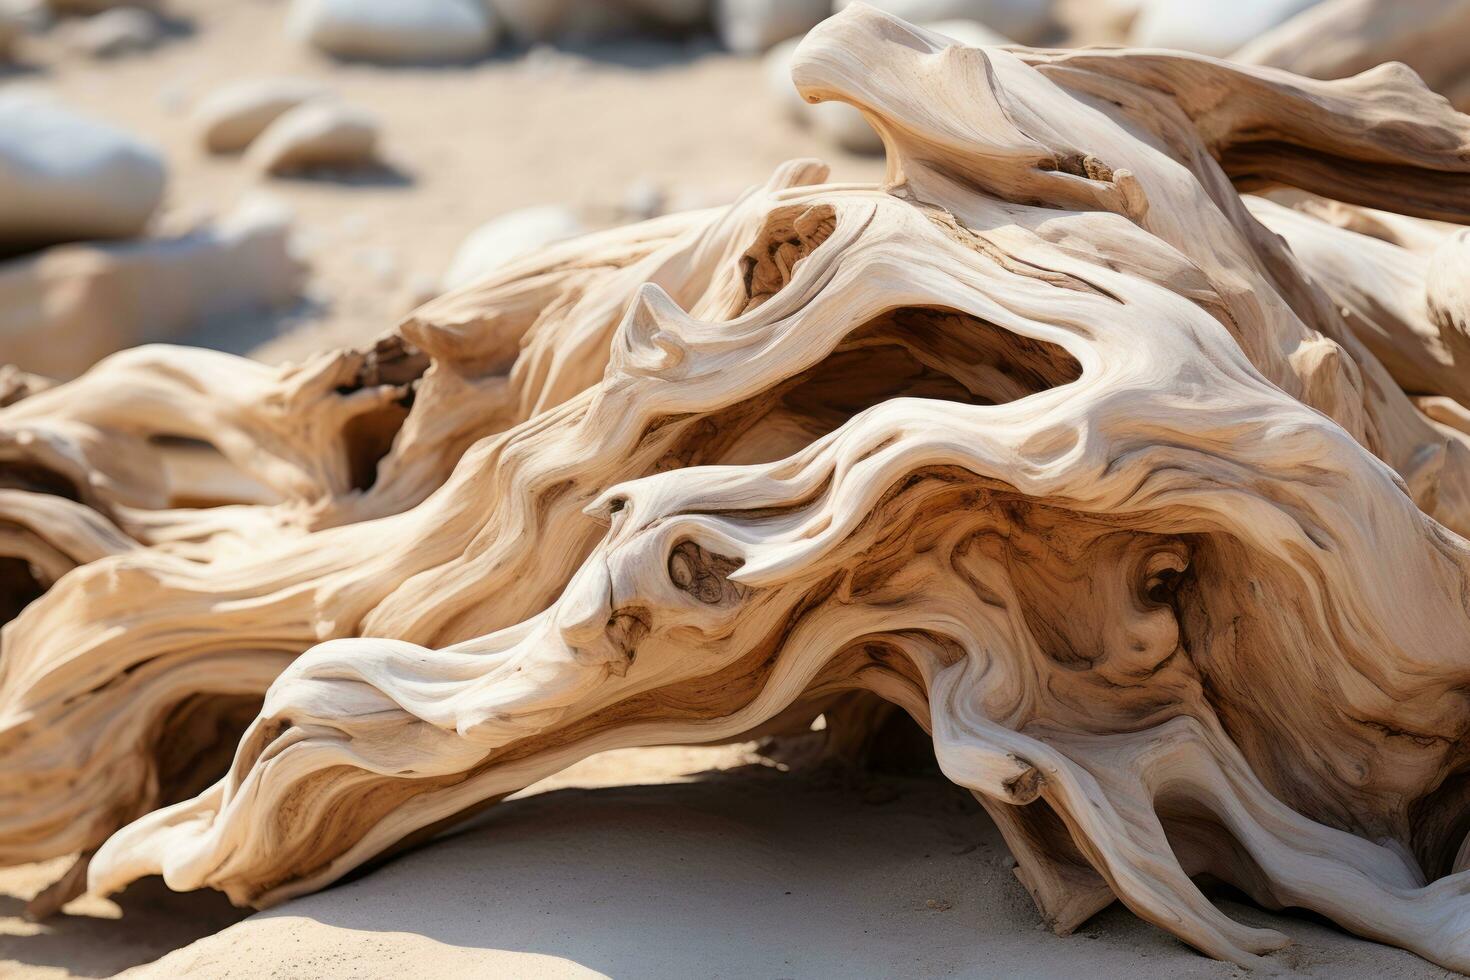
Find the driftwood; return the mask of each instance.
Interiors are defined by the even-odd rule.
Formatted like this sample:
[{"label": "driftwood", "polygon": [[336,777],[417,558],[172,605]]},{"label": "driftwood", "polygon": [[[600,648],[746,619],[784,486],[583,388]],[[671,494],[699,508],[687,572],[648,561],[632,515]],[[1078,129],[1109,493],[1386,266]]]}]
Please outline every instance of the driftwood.
[{"label": "driftwood", "polygon": [[620,746],[719,741],[803,728],[860,690],[897,704],[931,733],[943,772],[975,793],[1002,828],[1044,918],[1065,932],[1114,899],[1211,955],[1247,964],[1288,940],[1222,915],[1191,879],[1207,872],[1271,907],[1300,906],[1454,968],[1470,971],[1470,758],[1463,735],[1470,715],[1470,426],[1465,426],[1466,232],[1416,224],[1416,249],[1241,194],[1283,183],[1365,210],[1470,222],[1470,124],[1401,67],[1328,83],[1179,53],[965,48],[856,4],[809,35],[793,64],[803,94],[858,105],[885,139],[889,168],[882,186],[827,184],[820,164],[793,162],[730,208],[676,216],[555,246],[423,308],[376,348],[277,370],[202,351],[145,347],[0,410],[3,515],[18,615],[4,627],[0,681],[0,861],[90,853],[90,888],[105,893],[147,873],[262,907],[320,887],[593,752]]},{"label": "driftwood", "polygon": [[1342,78],[1390,61],[1402,62],[1413,68],[1430,87],[1446,96],[1459,110],[1470,111],[1470,0],[1323,0],[1241,47],[1231,58],[1247,63],[1277,67],[1318,78]]}]

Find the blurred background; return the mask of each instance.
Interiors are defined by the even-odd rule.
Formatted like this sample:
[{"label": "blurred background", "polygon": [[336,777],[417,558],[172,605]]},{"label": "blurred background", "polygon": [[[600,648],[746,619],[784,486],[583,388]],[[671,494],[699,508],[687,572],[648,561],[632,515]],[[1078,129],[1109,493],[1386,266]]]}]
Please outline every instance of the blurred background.
[{"label": "blurred background", "polygon": [[[587,230],[730,201],[786,159],[813,155],[829,161],[837,180],[875,180],[882,174],[881,147],[859,114],[845,105],[806,106],[791,87],[787,65],[799,38],[843,0],[0,0],[0,362],[53,378],[70,378],[113,350],[153,340],[197,344],[281,362],[334,346],[366,343],[419,303],[545,243]],[[1112,42],[1178,48],[1330,77],[1351,74],[1385,60],[1405,60],[1449,99],[1470,106],[1470,0],[879,0],[875,5],[969,44],[1075,45]]]}]

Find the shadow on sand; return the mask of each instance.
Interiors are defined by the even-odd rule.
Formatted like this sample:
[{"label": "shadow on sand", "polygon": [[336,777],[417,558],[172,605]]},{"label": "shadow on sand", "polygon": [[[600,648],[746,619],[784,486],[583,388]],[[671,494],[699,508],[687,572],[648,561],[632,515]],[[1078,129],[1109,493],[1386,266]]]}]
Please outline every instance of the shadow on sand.
[{"label": "shadow on sand", "polygon": [[[235,909],[223,895],[215,892],[182,894],[170,891],[159,878],[141,880],[114,899],[121,917],[63,912],[37,924],[23,923],[22,935],[0,934],[0,976],[7,975],[5,960],[37,968],[49,967],[65,971],[62,976],[108,977],[224,929],[250,914],[250,910]],[[0,896],[0,917],[19,924],[26,904],[20,897]],[[89,911],[107,903],[83,899]]]},{"label": "shadow on sand", "polygon": [[[1156,976],[1223,979],[1242,975],[1231,965],[1208,960],[1115,904],[1066,938],[1048,932],[1012,870],[1013,862],[994,825],[967,795],[937,778],[864,777],[856,781],[746,767],[675,784],[553,791],[497,805],[463,829],[335,887],[264,912],[138,971],[138,980],[193,976],[383,976],[405,971],[448,977],[514,976],[682,978],[692,977],[1087,977],[1100,980]],[[1407,953],[1357,940],[1317,921],[1284,918],[1222,898],[1226,913],[1255,925],[1283,926],[1300,943],[1272,957],[1284,968],[1308,976],[1441,977],[1445,973]]]}]

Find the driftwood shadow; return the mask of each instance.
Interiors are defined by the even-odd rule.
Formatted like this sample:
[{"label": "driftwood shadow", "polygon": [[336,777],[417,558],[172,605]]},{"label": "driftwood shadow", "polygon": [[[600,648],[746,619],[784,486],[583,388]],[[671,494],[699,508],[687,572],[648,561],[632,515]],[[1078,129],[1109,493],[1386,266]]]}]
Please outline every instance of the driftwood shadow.
[{"label": "driftwood shadow", "polygon": [[[58,968],[78,977],[108,977],[132,967],[153,961],[168,953],[221,930],[251,914],[249,910],[234,908],[222,894],[213,892],[179,893],[170,891],[158,877],[142,879],[114,899],[122,917],[115,918],[63,912],[27,929],[28,935],[0,934],[0,976],[6,975],[6,961],[34,968]],[[21,919],[26,901],[14,896],[0,896],[0,918]]]},{"label": "driftwood shadow", "polygon": [[[1067,938],[1042,928],[997,828],[969,796],[941,778],[818,776],[749,768],[700,775],[691,783],[551,792],[502,804],[464,828],[342,885],[262,913],[240,927],[263,940],[292,916],[352,934],[412,933],[467,952],[486,974],[512,975],[542,962],[516,954],[555,957],[608,976],[924,977],[1087,976],[1230,977],[1236,968],[1210,960],[1115,904]],[[1392,976],[1443,976],[1442,971],[1410,954],[1355,939],[1324,923],[1291,922],[1306,945],[1276,955],[1284,968],[1327,977],[1347,967]],[[1228,912],[1254,924],[1280,923],[1281,917],[1229,901]]]}]

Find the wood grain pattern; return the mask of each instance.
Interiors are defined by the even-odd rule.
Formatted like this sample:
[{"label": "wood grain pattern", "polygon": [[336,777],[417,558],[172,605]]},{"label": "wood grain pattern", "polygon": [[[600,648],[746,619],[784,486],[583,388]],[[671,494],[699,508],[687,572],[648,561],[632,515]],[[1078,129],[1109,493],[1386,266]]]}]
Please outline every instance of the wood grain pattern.
[{"label": "wood grain pattern", "polygon": [[[829,184],[821,164],[795,161],[731,207],[667,218],[558,245],[422,309],[377,347],[277,370],[206,352],[148,347],[0,410],[2,551],[35,572],[21,587],[38,593],[4,629],[0,681],[0,861],[91,851],[89,887],[106,893],[148,873],[262,907],[311,890],[597,751],[622,746],[717,741],[808,720],[847,691],[875,692],[931,731],[943,772],[975,793],[1001,826],[1044,918],[1065,932],[1114,898],[1208,954],[1248,965],[1288,938],[1232,921],[1191,880],[1212,873],[1268,907],[1299,906],[1458,970],[1470,970],[1470,752],[1470,439],[1464,382],[1466,231],[1429,221],[1373,220],[1368,207],[1438,221],[1470,222],[1470,120],[1392,66],[1333,83],[1165,51],[969,49],[856,3],[807,36],[793,69],[804,96],[856,104],[885,139],[889,173],[881,186]],[[1331,222],[1308,197],[1291,206],[1241,194],[1280,183],[1342,202],[1359,220]],[[221,745],[234,761],[211,787],[190,785]],[[245,698],[264,699],[241,735]]]}]

